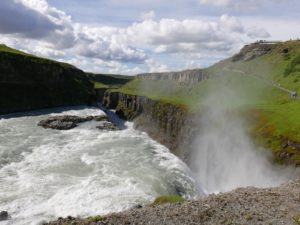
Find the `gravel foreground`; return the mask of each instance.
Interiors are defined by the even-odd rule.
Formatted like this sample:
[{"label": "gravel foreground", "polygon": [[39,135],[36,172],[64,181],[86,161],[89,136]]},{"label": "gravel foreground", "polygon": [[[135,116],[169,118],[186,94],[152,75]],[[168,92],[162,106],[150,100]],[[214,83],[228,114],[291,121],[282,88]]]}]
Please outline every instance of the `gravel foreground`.
[{"label": "gravel foreground", "polygon": [[154,206],[147,206],[140,208],[135,208],[119,213],[115,213],[104,216],[84,219],[70,217],[47,223],[47,225],[102,225],[116,225],[120,224],[131,225],[191,225],[195,224],[208,225],[230,224],[249,225],[300,225],[300,179],[298,179],[275,188],[266,188],[266,189],[250,187],[244,188],[239,188],[233,191],[216,195],[211,195],[202,199],[194,201],[188,201],[183,203],[169,204]]}]

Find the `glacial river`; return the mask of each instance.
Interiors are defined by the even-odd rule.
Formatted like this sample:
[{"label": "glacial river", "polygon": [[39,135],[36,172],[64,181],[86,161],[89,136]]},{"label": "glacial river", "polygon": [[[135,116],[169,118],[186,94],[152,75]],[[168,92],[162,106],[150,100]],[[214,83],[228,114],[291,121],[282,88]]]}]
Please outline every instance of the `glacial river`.
[{"label": "glacial river", "polygon": [[0,119],[0,211],[8,211],[11,217],[9,220],[0,222],[1,225],[35,224],[70,215],[84,217],[124,210],[140,204],[147,204],[154,200],[157,196],[175,194],[179,192],[187,198],[195,198],[199,193],[187,167],[182,161],[170,153],[168,149],[149,138],[147,134],[133,129],[132,123],[124,123],[125,129],[118,131],[101,131],[96,128],[97,124],[95,121],[83,123],[71,130],[61,131],[41,128],[36,124],[41,120],[54,115],[76,115],[80,116],[99,115],[105,113],[97,108],[72,107],[74,108],[60,108],[13,115],[14,116]]}]

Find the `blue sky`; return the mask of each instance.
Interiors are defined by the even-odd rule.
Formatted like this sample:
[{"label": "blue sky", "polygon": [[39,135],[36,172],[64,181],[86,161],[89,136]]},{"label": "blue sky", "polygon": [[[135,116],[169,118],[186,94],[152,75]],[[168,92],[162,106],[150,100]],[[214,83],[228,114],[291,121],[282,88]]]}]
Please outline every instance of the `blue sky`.
[{"label": "blue sky", "polygon": [[100,73],[139,74],[137,73],[160,71],[181,70],[208,66],[237,52],[243,45],[260,39],[271,40],[283,40],[300,38],[300,0],[176,0],[170,1],[156,0],[26,0],[0,0],[0,42],[19,49],[41,56],[71,63],[84,70]]}]

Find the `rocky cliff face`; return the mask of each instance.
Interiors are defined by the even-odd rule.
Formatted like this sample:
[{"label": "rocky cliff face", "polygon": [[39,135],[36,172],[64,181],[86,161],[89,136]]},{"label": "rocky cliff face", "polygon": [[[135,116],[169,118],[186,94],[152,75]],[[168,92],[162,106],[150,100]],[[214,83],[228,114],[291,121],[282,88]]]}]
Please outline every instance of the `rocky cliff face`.
[{"label": "rocky cliff face", "polygon": [[184,106],[176,105],[160,101],[156,101],[142,96],[136,96],[107,90],[102,101],[103,105],[112,109],[116,109],[116,113],[122,118],[129,120],[134,120],[136,128],[146,132],[154,139],[167,147],[176,155],[187,162],[189,161],[189,156],[192,152],[192,141],[196,133],[199,126],[194,126],[197,122],[196,115],[190,114]]},{"label": "rocky cliff face", "polygon": [[199,69],[194,69],[196,70],[189,70],[177,72],[154,73],[150,73],[140,74],[135,77],[138,79],[158,80],[170,80],[175,81],[181,84],[191,84],[196,83],[208,78],[208,77],[203,70]]},{"label": "rocky cliff face", "polygon": [[240,52],[232,57],[232,61],[234,62],[239,61],[247,61],[252,60],[256,58],[264,55],[269,53],[274,47],[277,43],[258,42],[246,46],[242,48]]},{"label": "rocky cliff face", "polygon": [[52,61],[29,56],[1,52],[0,57],[0,114],[50,107],[62,106],[67,105],[86,104],[92,101],[93,93],[93,85],[86,76],[84,72],[72,66]]}]

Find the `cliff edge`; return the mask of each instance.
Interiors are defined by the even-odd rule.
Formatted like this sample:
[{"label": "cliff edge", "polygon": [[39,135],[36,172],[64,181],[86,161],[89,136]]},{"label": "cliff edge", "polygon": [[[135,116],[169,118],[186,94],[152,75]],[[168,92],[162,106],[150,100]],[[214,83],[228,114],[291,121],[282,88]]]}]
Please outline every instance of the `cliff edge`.
[{"label": "cliff edge", "polygon": [[12,49],[4,45],[0,45],[0,114],[2,114],[51,107],[70,105],[87,104],[92,100],[93,94],[93,85],[84,72],[71,65],[50,60],[41,58]]}]

